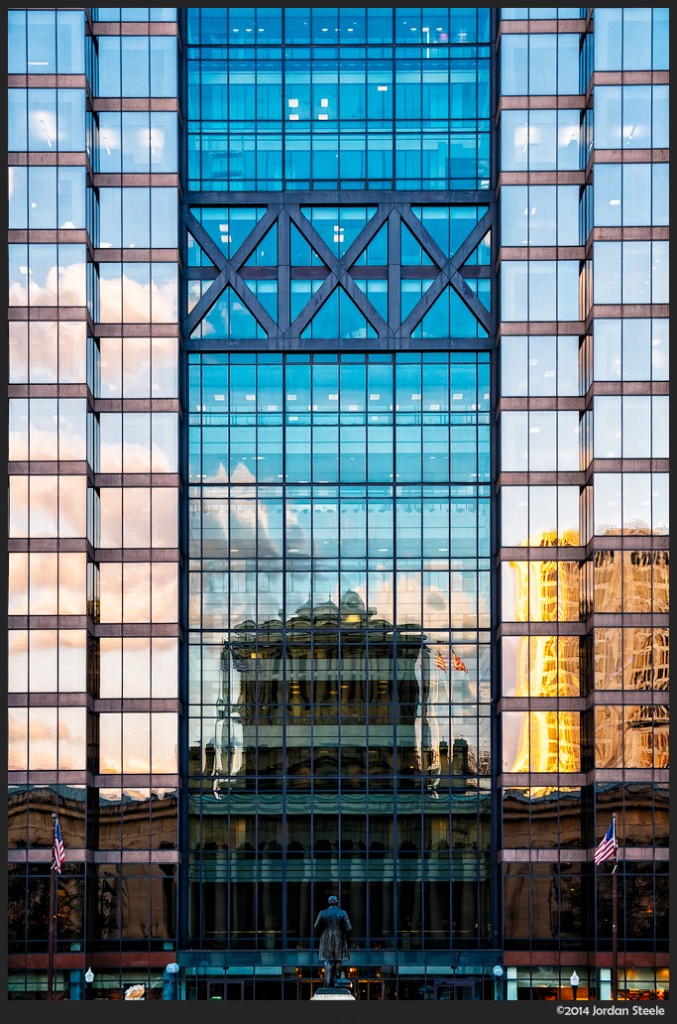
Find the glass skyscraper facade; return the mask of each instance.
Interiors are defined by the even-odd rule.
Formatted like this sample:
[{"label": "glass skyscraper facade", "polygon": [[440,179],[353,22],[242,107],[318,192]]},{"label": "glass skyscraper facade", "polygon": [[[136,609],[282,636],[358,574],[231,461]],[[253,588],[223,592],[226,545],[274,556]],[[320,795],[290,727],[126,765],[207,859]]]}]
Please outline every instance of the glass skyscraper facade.
[{"label": "glass skyscraper facade", "polygon": [[[668,8],[9,9],[9,981],[11,998],[118,998],[138,983],[148,998],[307,1000],[322,981],[313,921],[335,892],[353,924],[348,976],[357,999],[570,999],[572,970],[579,974],[579,998],[667,998],[668,740]],[[615,814],[618,839],[618,941],[612,943],[611,867],[593,856]],[[67,858],[57,879],[54,942],[49,939],[53,814],[59,814]]]}]

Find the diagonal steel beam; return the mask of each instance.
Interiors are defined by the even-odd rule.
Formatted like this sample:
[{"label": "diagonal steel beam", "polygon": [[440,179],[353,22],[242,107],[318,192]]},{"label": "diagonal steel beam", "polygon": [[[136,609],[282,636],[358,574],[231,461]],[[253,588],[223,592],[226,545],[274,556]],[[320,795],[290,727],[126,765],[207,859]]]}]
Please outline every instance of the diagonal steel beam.
[{"label": "diagonal steel beam", "polygon": [[223,270],[227,264],[227,259],[222,251],[209,235],[194,215],[188,210],[184,210],[184,223],[190,233],[218,270]]},{"label": "diagonal steel beam", "polygon": [[350,274],[346,274],[340,284],[356,306],[375,330],[379,338],[387,338],[392,337],[392,332],[390,327],[377,311],[365,293]]},{"label": "diagonal steel beam", "polygon": [[494,222],[494,208],[490,207],[451,258],[447,257],[429,233],[408,207],[403,207],[401,214],[402,218],[419,242],[440,267],[440,274],[408,316],[399,329],[398,336],[408,337],[420,320],[431,307],[433,302],[442,292],[447,281],[490,335],[495,332],[495,319],[482,303],[463,277],[459,270]]},{"label": "diagonal steel beam", "polygon": [[233,290],[244,303],[248,310],[256,319],[269,337],[278,332],[279,328],[268,312],[238,272],[233,271],[231,277],[230,284]]},{"label": "diagonal steel beam", "polygon": [[300,206],[296,204],[288,207],[289,218],[301,233],[306,242],[312,247],[328,268],[339,279],[345,272],[338,259],[327,244],[300,211]]},{"label": "diagonal steel beam", "polygon": [[494,209],[493,205],[480,219],[477,224],[452,256],[450,262],[455,269],[460,269],[476,247],[482,240],[485,235],[491,228],[494,222]]},{"label": "diagonal steel beam", "polygon": [[[327,266],[331,277],[342,285],[347,293],[381,338],[392,336],[390,327],[377,311],[364,292],[356,284],[348,268],[351,267],[387,219],[392,209],[392,204],[388,203],[382,206],[367,223],[341,259],[334,254],[307,218],[302,214],[298,205],[288,207],[289,217]],[[309,321],[304,314],[312,308],[312,316],[318,311],[322,303],[317,301],[318,296],[324,296],[323,301],[330,296],[332,289],[328,292],[321,287],[290,328],[291,333],[300,333]]]},{"label": "diagonal steel beam", "polygon": [[413,330],[443,292],[449,282],[448,274],[441,271],[407,316],[396,332],[396,338],[409,338]]},{"label": "diagonal steel beam", "polygon": [[281,209],[281,204],[271,204],[258,222],[233,255],[229,261],[234,270],[239,271],[250,257],[259,243],[270,229],[277,219]]},{"label": "diagonal steel beam", "polygon": [[[183,323],[184,331],[189,335],[209,311],[229,284],[242,282],[241,290],[249,294],[256,307],[249,309],[269,336],[277,328],[264,308],[239,276],[238,271],[276,220],[281,208],[279,204],[270,206],[261,219],[236,251],[232,258],[228,260],[192,213],[187,209],[184,214],[185,224],[220,272]],[[237,294],[249,308],[249,303],[243,294]]]},{"label": "diagonal steel beam", "polygon": [[291,337],[300,336],[302,332],[324,303],[329,297],[338,283],[336,275],[330,272],[328,276],[322,283],[320,287],[316,292],[284,333],[284,337]]},{"label": "diagonal steel beam", "polygon": [[449,261],[449,257],[440,247],[421,222],[413,213],[408,205],[402,204],[397,204],[397,208],[402,220],[411,231],[417,241],[421,244],[438,268],[442,269]]},{"label": "diagonal steel beam", "polygon": [[184,336],[189,337],[202,319],[206,316],[229,283],[233,273],[230,267],[226,266],[217,276],[192,310],[185,319],[183,325]]},{"label": "diagonal steel beam", "polygon": [[352,267],[355,262],[370,243],[387,219],[393,207],[393,203],[384,203],[379,206],[375,214],[370,219],[342,257],[341,261],[346,270]]},{"label": "diagonal steel beam", "polygon": [[457,270],[449,277],[451,285],[476,318],[491,336],[494,333],[496,328],[495,319],[463,277]]}]

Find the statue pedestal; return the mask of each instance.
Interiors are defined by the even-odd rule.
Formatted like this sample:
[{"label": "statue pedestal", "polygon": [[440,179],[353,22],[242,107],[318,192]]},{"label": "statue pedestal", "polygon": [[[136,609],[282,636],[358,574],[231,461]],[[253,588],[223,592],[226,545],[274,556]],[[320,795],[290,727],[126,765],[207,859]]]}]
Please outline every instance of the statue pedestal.
[{"label": "statue pedestal", "polygon": [[321,987],[316,990],[315,994],[311,997],[311,1001],[316,1000],[336,1000],[355,1001],[355,997],[352,995],[347,986],[339,986],[331,988]]}]

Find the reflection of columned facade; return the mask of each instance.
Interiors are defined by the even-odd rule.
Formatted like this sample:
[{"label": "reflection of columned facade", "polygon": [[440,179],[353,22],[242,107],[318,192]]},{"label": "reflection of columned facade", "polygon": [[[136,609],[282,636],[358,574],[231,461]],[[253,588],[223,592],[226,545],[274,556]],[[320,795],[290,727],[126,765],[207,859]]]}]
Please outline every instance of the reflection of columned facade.
[{"label": "reflection of columned facade", "polygon": [[668,254],[668,8],[138,8],[9,9],[9,439],[9,996],[45,998],[52,815],[58,812],[67,855],[58,888],[53,996],[82,999],[89,965],[95,997],[122,998],[129,985],[144,984],[147,998],[308,1000],[321,980],[312,923],[335,892],[353,922],[350,980],[357,999],[568,998],[571,970],[580,976],[579,998],[610,998],[611,865],[594,866],[594,851],[615,813],[619,838],[619,996],[667,996],[667,773],[669,765]]}]

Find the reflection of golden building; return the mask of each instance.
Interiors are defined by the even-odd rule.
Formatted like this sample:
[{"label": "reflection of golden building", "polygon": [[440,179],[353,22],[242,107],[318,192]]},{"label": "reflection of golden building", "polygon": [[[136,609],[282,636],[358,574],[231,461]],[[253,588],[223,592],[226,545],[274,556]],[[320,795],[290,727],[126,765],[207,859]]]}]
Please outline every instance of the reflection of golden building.
[{"label": "reflection of golden building", "polygon": [[669,631],[667,627],[646,627],[600,628],[594,630],[594,681],[596,690],[612,690],[665,691],[669,689]]},{"label": "reflection of golden building", "polygon": [[[578,621],[580,612],[580,597],[578,564],[570,561],[511,561],[515,582],[515,620],[520,621]],[[579,659],[579,638],[552,636],[523,637],[518,644],[517,682],[515,697],[550,697],[574,696],[580,694]],[[547,710],[526,712],[512,772],[574,772],[580,770],[580,715],[576,712]],[[537,546],[546,547],[557,543],[570,545],[578,543],[578,532],[567,531],[561,539],[554,532],[541,535]]]},{"label": "reflection of golden building", "polygon": [[667,613],[669,609],[669,552],[665,550],[611,550],[595,550],[593,562],[594,568],[594,611],[598,613],[617,613],[623,611],[637,613]]},{"label": "reflection of golden building", "polygon": [[595,710],[595,765],[599,768],[651,768],[664,769],[669,767],[669,709],[667,705],[657,704],[632,705],[598,705]]},{"label": "reflection of golden building", "polygon": [[[669,634],[666,627],[596,628],[594,652],[595,687],[601,689],[665,690],[669,681]],[[599,612],[668,612],[669,552],[607,550],[594,552],[594,611]],[[639,705],[625,710],[611,706],[596,709],[596,763],[598,767],[667,767],[669,760],[668,707]],[[578,621],[580,612],[579,576],[576,562],[552,561],[510,562],[514,575],[514,604],[516,621]],[[580,692],[579,638],[535,635],[517,640],[516,697],[555,697],[577,696]],[[580,763],[578,714],[572,712],[534,711],[526,714],[512,771],[577,771]],[[537,547],[550,546],[558,541],[554,532],[539,536]],[[579,536],[573,532],[558,543],[577,544]],[[619,742],[619,735],[624,735],[624,745]]]}]

